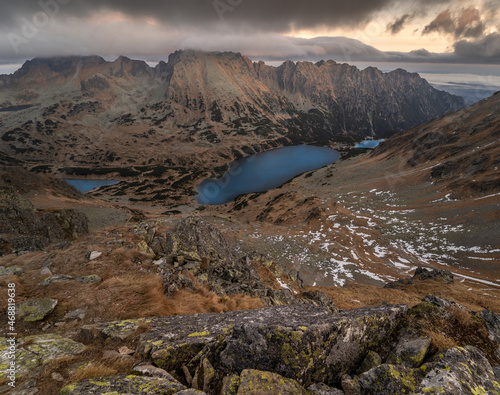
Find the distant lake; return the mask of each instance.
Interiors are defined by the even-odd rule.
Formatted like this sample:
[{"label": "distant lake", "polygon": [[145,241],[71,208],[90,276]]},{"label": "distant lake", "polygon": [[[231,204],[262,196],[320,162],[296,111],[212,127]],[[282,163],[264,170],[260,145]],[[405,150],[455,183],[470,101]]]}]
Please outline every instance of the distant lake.
[{"label": "distant lake", "polygon": [[382,139],[380,140],[366,140],[357,144],[355,147],[355,148],[366,149],[373,149],[377,147],[377,146],[385,140]]},{"label": "distant lake", "polygon": [[113,180],[95,180],[73,179],[64,179],[68,184],[76,188],[79,192],[84,193],[103,186],[108,186],[117,184],[121,181]]},{"label": "distant lake", "polygon": [[195,199],[201,204],[212,205],[218,205],[231,202],[239,195],[266,191],[280,186],[301,173],[317,169],[335,162],[341,157],[339,152],[330,148],[301,145],[275,149],[237,160],[231,163],[229,169],[221,179],[205,179],[197,188],[198,194]]}]

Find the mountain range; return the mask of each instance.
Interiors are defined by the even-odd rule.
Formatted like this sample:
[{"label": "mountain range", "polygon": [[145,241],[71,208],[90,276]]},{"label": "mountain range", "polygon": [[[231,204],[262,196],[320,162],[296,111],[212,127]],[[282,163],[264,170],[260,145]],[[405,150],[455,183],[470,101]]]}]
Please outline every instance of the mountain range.
[{"label": "mountain range", "polygon": [[99,56],[35,59],[26,62],[15,74],[0,76],[0,148],[18,158],[60,168],[66,166],[118,166],[164,164],[196,166],[200,168],[219,166],[242,155],[284,145],[307,142],[335,144],[351,143],[367,137],[387,136],[465,106],[463,99],[435,89],[419,76],[399,69],[387,74],[370,67],[361,71],[355,67],[330,61],[316,63],[287,61],[277,68],[260,62],[256,63],[238,53],[206,53],[191,51],[178,51],[169,56],[168,62],[161,61],[153,68],[144,62],[121,57],[110,63]]}]

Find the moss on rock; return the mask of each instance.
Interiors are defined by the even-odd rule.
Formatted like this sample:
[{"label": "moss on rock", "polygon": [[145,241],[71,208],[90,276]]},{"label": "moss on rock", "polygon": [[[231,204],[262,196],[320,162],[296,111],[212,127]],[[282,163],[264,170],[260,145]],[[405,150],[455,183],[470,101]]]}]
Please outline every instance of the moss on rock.
[{"label": "moss on rock", "polygon": [[[22,377],[29,373],[34,369],[41,368],[43,365],[52,361],[77,355],[83,352],[87,346],[56,334],[46,334],[48,335],[31,336],[18,339],[16,346],[16,364],[17,366],[16,377]],[[9,363],[8,355],[6,352],[8,348],[6,338],[0,338],[0,367],[5,366]],[[5,378],[7,374],[5,369],[1,369],[0,374],[0,379]]]},{"label": "moss on rock", "polygon": [[29,300],[16,304],[16,309],[17,309],[19,318],[20,318],[27,322],[33,322],[42,320],[54,310],[58,302],[58,301],[54,299],[47,298],[45,299],[35,299]]},{"label": "moss on rock", "polygon": [[308,393],[297,381],[283,377],[275,373],[250,369],[245,369],[240,376],[240,383],[237,394],[240,395],[255,395],[270,394],[293,395],[307,395]]},{"label": "moss on rock", "polygon": [[156,394],[173,395],[187,388],[177,381],[169,379],[132,375],[120,374],[115,376],[105,378],[91,379],[84,380],[78,383],[69,385],[65,387],[61,390],[60,395],[76,395],[99,394],[104,394],[108,395],[113,394],[121,395],[130,394]]}]

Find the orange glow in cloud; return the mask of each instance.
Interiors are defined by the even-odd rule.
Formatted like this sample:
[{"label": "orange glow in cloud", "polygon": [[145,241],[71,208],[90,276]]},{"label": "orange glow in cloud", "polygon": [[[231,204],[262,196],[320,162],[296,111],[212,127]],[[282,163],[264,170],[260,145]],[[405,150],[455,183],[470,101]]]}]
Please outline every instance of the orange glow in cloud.
[{"label": "orange glow in cloud", "polygon": [[362,28],[356,29],[326,29],[328,28],[309,30],[296,30],[286,35],[291,36],[305,38],[311,38],[323,36],[341,36],[356,39],[381,51],[389,51],[408,52],[419,49],[424,48],[431,52],[442,53],[448,51],[451,44],[450,39],[438,34],[430,34],[422,37],[421,32],[422,26],[415,24],[409,24],[395,36],[386,31],[386,27],[387,23],[373,22]]},{"label": "orange glow in cloud", "polygon": [[107,12],[103,12],[93,15],[90,19],[90,24],[100,25],[118,23],[124,23],[137,24],[137,22],[145,23],[149,25],[156,26],[159,24],[154,18],[149,17],[142,19],[135,18],[124,14],[120,12],[109,11]]}]

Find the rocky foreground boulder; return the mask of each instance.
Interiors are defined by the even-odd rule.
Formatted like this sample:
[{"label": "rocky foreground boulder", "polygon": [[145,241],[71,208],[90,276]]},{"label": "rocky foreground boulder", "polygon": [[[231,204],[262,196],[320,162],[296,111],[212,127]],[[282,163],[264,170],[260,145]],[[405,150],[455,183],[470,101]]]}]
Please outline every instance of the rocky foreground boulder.
[{"label": "rocky foreground boulder", "polygon": [[[499,394],[500,386],[496,372],[499,359],[473,345],[458,346],[436,351],[431,344],[432,337],[418,331],[414,321],[427,317],[430,323],[430,314],[451,315],[457,306],[441,307],[430,302],[422,302],[411,309],[404,305],[385,305],[333,312],[324,307],[301,304],[223,313],[160,317],[104,323],[82,327],[78,332],[64,335],[50,334],[17,339],[19,362],[24,367],[17,372],[18,393],[35,394],[43,383],[39,377],[50,377],[61,382],[61,394],[207,394],[211,395],[260,394],[348,395],[387,394]],[[479,314],[462,310],[489,331],[489,352],[500,347],[495,337],[500,316],[488,310]],[[125,361],[128,368],[109,373],[96,361],[85,360],[85,356],[94,354],[103,348],[103,358]],[[68,383],[65,379],[82,366],[94,366],[93,376]],[[0,366],[8,363],[8,345],[4,338],[0,347]],[[1,372],[0,379],[5,379],[7,373]],[[0,387],[0,393],[12,388]],[[428,298],[437,303],[445,300]]]},{"label": "rocky foreground boulder", "polygon": [[84,327],[80,334],[80,341],[120,344],[135,336],[139,327],[147,327],[147,331],[138,337],[134,356],[142,361],[138,368],[125,374],[99,379],[89,379],[64,387],[61,394],[116,393],[223,394],[352,394],[494,394],[500,392],[500,385],[491,365],[483,352],[474,346],[456,347],[431,355],[430,350],[430,338],[411,331],[411,313],[405,305],[371,307],[332,313],[323,307],[294,305],[218,314],[205,314],[122,321]]}]

